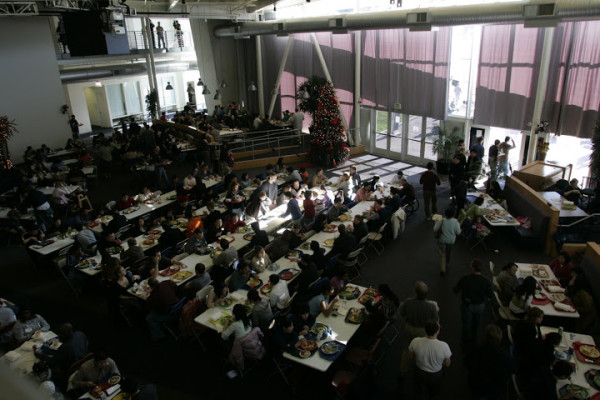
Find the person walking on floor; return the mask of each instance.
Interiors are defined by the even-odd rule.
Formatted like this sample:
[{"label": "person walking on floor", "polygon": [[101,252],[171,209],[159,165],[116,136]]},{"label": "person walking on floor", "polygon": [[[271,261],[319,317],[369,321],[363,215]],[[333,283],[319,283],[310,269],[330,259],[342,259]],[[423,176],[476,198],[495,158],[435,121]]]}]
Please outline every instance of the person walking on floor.
[{"label": "person walking on floor", "polygon": [[476,344],[476,335],[480,317],[484,310],[486,301],[494,296],[492,284],[489,279],[483,276],[481,272],[482,262],[475,258],[471,263],[470,268],[471,270],[469,274],[462,277],[458,282],[454,289],[454,293],[461,293],[462,303],[461,309],[462,319],[462,341],[466,344]]},{"label": "person walking on floor", "polygon": [[433,170],[433,163],[428,161],[427,166],[427,170],[421,176],[419,181],[423,186],[423,190],[424,208],[426,219],[428,221],[432,219],[432,212],[433,214],[437,213],[437,189],[436,185],[439,186],[441,182],[437,174]]},{"label": "person walking on floor", "polygon": [[440,276],[444,277],[449,266],[452,248],[455,242],[456,238],[461,232],[460,225],[454,215],[455,211],[451,208],[445,210],[445,217],[435,222],[433,230],[436,234],[440,266]]},{"label": "person walking on floor", "polygon": [[423,400],[440,398],[443,380],[443,368],[450,366],[452,353],[448,344],[438,339],[440,331],[440,325],[435,321],[428,321],[425,326],[426,337],[418,337],[412,340],[409,346],[409,356],[415,360],[415,382],[417,394],[417,398]]}]

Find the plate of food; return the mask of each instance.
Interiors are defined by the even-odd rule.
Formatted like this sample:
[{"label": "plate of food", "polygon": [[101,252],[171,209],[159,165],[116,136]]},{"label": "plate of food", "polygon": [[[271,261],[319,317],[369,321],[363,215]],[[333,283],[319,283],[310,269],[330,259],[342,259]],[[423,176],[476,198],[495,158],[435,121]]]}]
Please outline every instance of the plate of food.
[{"label": "plate of food", "polygon": [[272,290],[272,287],[269,285],[265,285],[261,287],[259,291],[264,295],[267,296],[269,296]]},{"label": "plate of food", "polygon": [[93,397],[97,398],[101,398],[101,396],[102,392],[106,392],[106,390],[112,386],[110,383],[106,382],[96,385],[90,392],[90,393]]},{"label": "plate of food", "polygon": [[333,355],[339,352],[340,351],[340,347],[338,343],[334,341],[330,341],[322,344],[319,350],[324,354],[327,355]]},{"label": "plate of food", "polygon": [[569,384],[564,386],[559,390],[559,394],[563,397],[566,392],[571,391],[573,392],[573,396],[569,399],[586,400],[590,399],[590,394],[589,390],[581,386],[573,384]]},{"label": "plate of food", "polygon": [[306,250],[310,250],[310,242],[307,241],[303,243],[299,246],[301,248],[299,249]]},{"label": "plate of food", "polygon": [[115,375],[110,378],[109,378],[107,382],[111,385],[115,385],[121,381],[121,377],[119,375]]},{"label": "plate of food", "polygon": [[365,314],[364,309],[354,308],[350,308],[346,316],[345,321],[349,323],[356,324],[360,324],[364,321],[365,317]]},{"label": "plate of food", "polygon": [[584,375],[586,379],[591,386],[597,390],[600,390],[600,370],[596,369],[591,369],[587,371],[586,371]]},{"label": "plate of food", "polygon": [[578,348],[579,352],[583,355],[589,358],[594,359],[600,358],[600,351],[597,346],[593,345],[586,344],[582,344],[578,346]]},{"label": "plate of food", "polygon": [[280,269],[280,265],[276,263],[272,263],[267,266],[267,269],[270,271],[276,271]]},{"label": "plate of food", "polygon": [[230,297],[227,297],[227,298],[220,300],[217,303],[218,306],[223,308],[227,308],[231,306],[234,302],[234,299]]},{"label": "plate of food", "polygon": [[215,320],[211,320],[212,323],[218,326],[220,326],[225,330],[231,323],[235,321],[235,319],[233,316],[226,314],[222,315],[222,316]]},{"label": "plate of food", "polygon": [[97,263],[94,259],[85,259],[76,266],[76,268],[82,270],[82,269],[86,269],[90,267],[94,267],[98,264]]},{"label": "plate of food", "polygon": [[217,258],[222,252],[222,250],[216,250],[211,253],[211,258]]},{"label": "plate of food", "polygon": [[172,265],[158,272],[159,275],[164,277],[173,275],[180,271],[180,266],[176,265]]},{"label": "plate of food", "polygon": [[335,224],[326,224],[322,232],[333,233],[337,232],[337,225]]},{"label": "plate of food", "polygon": [[344,300],[352,300],[358,298],[360,294],[360,289],[357,287],[351,286],[347,286],[343,288],[342,289],[339,294],[339,297]]},{"label": "plate of food", "polygon": [[333,247],[335,239],[333,238],[328,238],[330,239],[326,239],[323,244],[326,247]]},{"label": "plate of food", "polygon": [[301,338],[295,345],[296,349],[301,350],[309,351],[310,352],[315,350],[319,347],[318,346],[317,342],[314,340],[303,338]]},{"label": "plate of food", "polygon": [[298,250],[290,250],[285,257],[292,261],[296,261],[300,259],[303,254],[303,252]]},{"label": "plate of food", "polygon": [[119,254],[121,251],[122,250],[120,246],[115,246],[117,247],[112,247],[105,249],[109,252],[108,253],[112,255]]},{"label": "plate of food", "polygon": [[255,277],[251,277],[246,283],[246,287],[247,286],[251,289],[253,289],[260,286],[263,282],[259,279]]},{"label": "plate of food", "polygon": [[295,275],[295,270],[291,269],[284,269],[279,273],[279,277],[284,280],[291,280],[296,274]]},{"label": "plate of food", "polygon": [[564,294],[560,293],[553,293],[549,295],[550,300],[551,300],[555,302],[562,302],[566,300],[566,296]]},{"label": "plate of food", "polygon": [[138,207],[129,207],[122,211],[123,214],[130,214],[138,210],[140,208]]},{"label": "plate of food", "polygon": [[353,218],[350,215],[346,214],[342,214],[339,216],[339,220],[343,222],[349,221]]},{"label": "plate of food", "polygon": [[177,272],[171,276],[171,280],[172,280],[177,283],[177,282],[181,282],[187,279],[193,275],[194,274],[190,271],[181,271]]},{"label": "plate of food", "polygon": [[101,223],[106,223],[110,222],[113,218],[113,217],[109,215],[107,216],[103,216],[99,218]]},{"label": "plate of food", "polygon": [[533,276],[541,279],[545,279],[549,278],[549,275],[545,267],[544,266],[534,265],[532,268],[532,272]]},{"label": "plate of food", "polygon": [[156,239],[152,237],[148,237],[148,238],[143,240],[142,244],[146,246],[148,246],[153,245],[156,241]]},{"label": "plate of food", "polygon": [[251,232],[251,227],[249,226],[241,226],[236,229],[237,234],[238,233],[246,233]]},{"label": "plate of food", "polygon": [[161,234],[161,230],[157,229],[152,229],[147,232],[149,236],[150,235],[159,235]]},{"label": "plate of food", "polygon": [[231,235],[223,235],[222,234],[221,239],[226,239],[229,243],[233,243],[231,242],[235,241],[235,237]]},{"label": "plate of food", "polygon": [[358,300],[359,303],[364,305],[368,303],[372,303],[375,299],[373,296],[363,293]]},{"label": "plate of food", "polygon": [[317,322],[310,328],[309,332],[313,334],[317,339],[324,335],[329,331],[329,327],[327,325],[320,323]]},{"label": "plate of food", "polygon": [[366,294],[375,297],[379,296],[379,293],[377,289],[371,288],[367,288],[366,290],[365,288],[364,294]]},{"label": "plate of food", "polygon": [[298,350],[298,355],[302,358],[309,358],[312,354],[312,352],[307,350],[300,350],[299,352]]},{"label": "plate of food", "polygon": [[243,239],[246,240],[250,241],[254,237],[255,233],[251,232],[253,233],[247,233],[243,235]]}]

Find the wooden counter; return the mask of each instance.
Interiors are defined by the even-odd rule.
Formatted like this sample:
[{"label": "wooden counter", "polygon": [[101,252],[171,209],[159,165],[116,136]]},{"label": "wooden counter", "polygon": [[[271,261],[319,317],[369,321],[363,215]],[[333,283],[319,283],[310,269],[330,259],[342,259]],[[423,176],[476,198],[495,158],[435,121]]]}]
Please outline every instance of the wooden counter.
[{"label": "wooden counter", "polygon": [[513,172],[513,175],[518,178],[536,191],[541,191],[550,187],[560,179],[564,179],[569,180],[572,168],[571,163],[567,166],[561,166],[540,161],[535,161],[532,163],[528,164]]}]

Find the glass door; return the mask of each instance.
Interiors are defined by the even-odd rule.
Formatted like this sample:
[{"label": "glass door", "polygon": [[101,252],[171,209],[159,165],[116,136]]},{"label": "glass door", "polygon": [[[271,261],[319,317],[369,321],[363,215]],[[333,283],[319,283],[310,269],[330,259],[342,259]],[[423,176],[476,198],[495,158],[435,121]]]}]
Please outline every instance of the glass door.
[{"label": "glass door", "polygon": [[387,152],[389,146],[388,123],[389,113],[386,111],[376,110],[375,117],[376,118],[375,125],[375,136],[374,134],[375,142],[375,151],[382,151],[383,153]]},{"label": "glass door", "polygon": [[389,151],[393,153],[401,155],[404,147],[403,142],[404,137],[403,133],[404,129],[403,122],[403,114],[397,113],[392,113],[391,118],[391,125],[390,142]]},{"label": "glass door", "polygon": [[408,133],[407,137],[408,141],[406,154],[408,157],[420,159],[422,156],[423,127],[423,117],[408,115]]}]

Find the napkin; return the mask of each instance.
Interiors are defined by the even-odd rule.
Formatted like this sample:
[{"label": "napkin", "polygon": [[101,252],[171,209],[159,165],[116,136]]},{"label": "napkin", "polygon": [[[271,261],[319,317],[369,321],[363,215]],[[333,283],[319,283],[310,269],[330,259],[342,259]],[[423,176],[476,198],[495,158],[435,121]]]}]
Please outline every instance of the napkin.
[{"label": "napkin", "polygon": [[247,297],[244,293],[232,292],[234,293],[230,293],[230,297],[231,297],[237,301],[240,302],[244,301]]},{"label": "napkin", "polygon": [[565,291],[565,289],[559,286],[552,285],[548,285],[546,289],[550,292],[555,293],[564,293]]},{"label": "napkin", "polygon": [[337,312],[338,314],[344,316],[348,314],[349,308],[345,306],[339,304]]},{"label": "napkin", "polygon": [[14,351],[8,351],[4,356],[5,359],[11,363],[14,362],[20,358],[21,356],[18,352]]},{"label": "napkin", "polygon": [[106,389],[105,391],[108,396],[112,395],[115,392],[120,389],[120,385],[115,385]]},{"label": "napkin", "polygon": [[561,302],[555,302],[554,305],[557,309],[570,312],[574,311],[573,307],[571,305],[565,304]]}]

